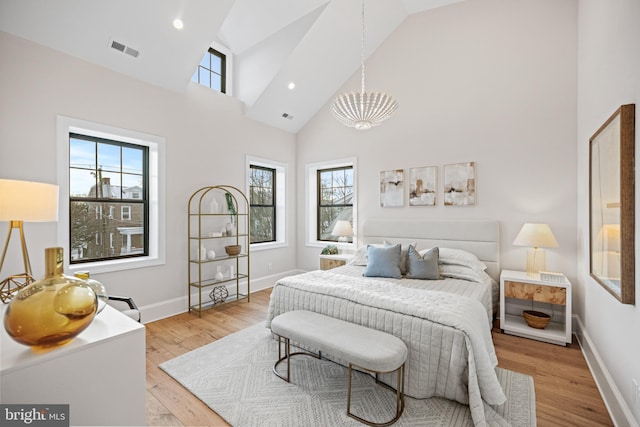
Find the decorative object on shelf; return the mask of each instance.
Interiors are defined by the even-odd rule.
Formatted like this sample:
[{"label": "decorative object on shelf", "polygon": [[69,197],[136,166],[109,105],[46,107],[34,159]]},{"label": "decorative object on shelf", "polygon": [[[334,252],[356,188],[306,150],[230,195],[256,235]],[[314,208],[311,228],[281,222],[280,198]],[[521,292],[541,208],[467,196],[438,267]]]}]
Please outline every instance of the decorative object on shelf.
[{"label": "decorative object on shelf", "polygon": [[538,311],[534,310],[523,310],[523,316],[527,325],[533,328],[540,329],[544,329],[549,323],[551,319],[550,315],[543,312]]},{"label": "decorative object on shelf", "polygon": [[348,243],[348,237],[353,237],[353,230],[350,222],[345,220],[340,220],[336,222],[336,223],[332,231],[332,236],[338,236],[338,242],[343,243]]},{"label": "decorative object on shelf", "polygon": [[324,247],[321,252],[322,255],[335,255],[339,253],[337,246],[333,245],[328,245]]},{"label": "decorative object on shelf", "polygon": [[201,261],[205,261],[207,258],[207,248],[203,245],[200,246],[199,256],[199,260]]},{"label": "decorative object on shelf", "polygon": [[34,280],[32,273],[23,227],[23,222],[55,222],[58,218],[58,186],[44,183],[4,179],[0,179],[0,222],[6,221],[10,222],[7,238],[0,262],[0,272],[3,265],[13,230],[18,228],[20,237],[24,270],[22,274],[15,274],[8,277],[0,283],[0,300],[5,303],[9,302],[14,294]]},{"label": "decorative object on shelf", "polygon": [[217,272],[215,276],[215,280],[220,281],[224,279],[224,276],[221,270],[221,266],[217,266]]},{"label": "decorative object on shelf", "polygon": [[463,163],[444,165],[443,169],[444,177],[444,206],[461,206],[476,205],[475,161],[467,163]]},{"label": "decorative object on shelf", "polygon": [[230,256],[236,256],[239,254],[240,254],[242,246],[240,245],[228,245],[226,246],[225,247],[225,252]]},{"label": "decorative object on shelf", "polygon": [[526,272],[532,275],[537,273],[545,269],[545,257],[544,248],[557,248],[558,244],[548,224],[525,223],[513,243],[515,246],[525,246],[529,247],[527,255]]},{"label": "decorative object on shelf", "polygon": [[[236,224],[235,223],[237,212],[236,207],[234,202],[233,197],[230,192],[226,192],[225,197],[227,204],[228,211],[229,211],[232,224]],[[227,235],[229,235],[229,227],[227,227]]]},{"label": "decorative object on shelf", "polygon": [[232,279],[235,277],[234,269],[234,265],[232,263],[229,267],[229,278]]},{"label": "decorative object on shelf", "polygon": [[230,237],[233,236],[234,236],[234,227],[232,223],[227,223],[225,227],[226,234],[225,235]]},{"label": "decorative object on shelf", "polygon": [[105,286],[100,282],[90,277],[90,273],[87,271],[79,271],[74,274],[75,277],[83,280],[89,285],[96,295],[98,299],[98,304],[97,315],[106,307],[109,297]]},{"label": "decorative object on shelf", "polygon": [[215,251],[211,249],[207,251],[207,255],[206,256],[208,260],[212,260],[215,259],[216,255]]},{"label": "decorative object on shelf", "polygon": [[216,214],[220,213],[220,210],[219,205],[215,198],[212,198],[210,204],[210,213],[212,214]]},{"label": "decorative object on shelf", "polygon": [[383,92],[366,92],[365,87],[365,9],[364,0],[362,0],[361,15],[362,28],[361,47],[361,88],[360,92],[355,92],[345,93],[333,99],[331,110],[335,118],[340,122],[346,126],[361,130],[366,130],[379,125],[393,115],[398,107],[398,103],[390,96]]},{"label": "decorative object on shelf", "polygon": [[218,285],[213,288],[209,295],[209,296],[215,305],[216,304],[224,302],[228,296],[229,295],[227,287],[224,285]]},{"label": "decorative object on shelf", "polygon": [[590,263],[590,276],[619,301],[624,304],[635,304],[636,277],[635,236],[635,168],[634,164],[635,154],[635,104],[626,104],[619,107],[596,132],[589,140],[589,187]]},{"label": "decorative object on shelf", "polygon": [[97,313],[98,305],[96,294],[85,281],[74,277],[63,275],[63,248],[46,248],[45,253],[45,277],[30,284],[18,292],[9,304],[5,312],[4,325],[7,332],[13,339],[22,344],[31,346],[34,351],[41,351],[66,344],[88,327]]}]

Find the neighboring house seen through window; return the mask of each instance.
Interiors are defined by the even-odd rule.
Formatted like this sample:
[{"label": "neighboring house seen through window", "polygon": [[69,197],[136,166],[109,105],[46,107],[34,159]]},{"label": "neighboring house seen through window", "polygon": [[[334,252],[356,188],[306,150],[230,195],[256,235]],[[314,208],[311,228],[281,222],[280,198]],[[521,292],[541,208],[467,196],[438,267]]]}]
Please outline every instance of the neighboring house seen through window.
[{"label": "neighboring house seen through window", "polygon": [[69,234],[70,264],[143,256],[147,256],[149,237],[148,166],[149,158],[147,146],[139,145],[79,134],[71,133],[69,137],[69,211],[70,225]]}]

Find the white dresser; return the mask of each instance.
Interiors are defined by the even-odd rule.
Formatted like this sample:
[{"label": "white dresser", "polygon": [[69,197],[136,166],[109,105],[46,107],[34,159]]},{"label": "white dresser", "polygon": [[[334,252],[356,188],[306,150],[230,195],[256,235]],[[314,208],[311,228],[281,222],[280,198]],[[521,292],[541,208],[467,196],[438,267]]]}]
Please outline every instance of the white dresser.
[{"label": "white dresser", "polygon": [[[14,341],[0,325],[0,401],[4,404],[69,404],[70,426],[119,425],[136,426],[145,425],[146,358],[145,327],[108,305],[94,320],[90,326],[67,345],[44,353],[34,353],[30,348]],[[6,306],[1,311],[3,320]]]}]

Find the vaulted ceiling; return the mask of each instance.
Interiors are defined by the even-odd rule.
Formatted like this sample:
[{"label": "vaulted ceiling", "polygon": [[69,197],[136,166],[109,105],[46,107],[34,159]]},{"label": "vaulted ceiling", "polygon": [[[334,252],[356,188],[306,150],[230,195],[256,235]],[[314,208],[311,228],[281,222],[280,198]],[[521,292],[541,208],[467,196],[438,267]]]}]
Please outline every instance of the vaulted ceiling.
[{"label": "vaulted ceiling", "polygon": [[[232,57],[233,69],[231,94],[244,102],[246,116],[293,133],[298,132],[359,68],[361,47],[361,2],[357,0],[0,0],[0,30],[4,31],[155,85],[175,91],[185,91],[202,56],[211,44],[226,48]],[[373,52],[409,15],[462,0],[365,0],[366,56]],[[139,52],[136,58],[111,48],[113,40]],[[171,25],[175,18],[181,18],[185,25],[181,31]],[[289,82],[295,82],[295,90],[288,89]]]}]

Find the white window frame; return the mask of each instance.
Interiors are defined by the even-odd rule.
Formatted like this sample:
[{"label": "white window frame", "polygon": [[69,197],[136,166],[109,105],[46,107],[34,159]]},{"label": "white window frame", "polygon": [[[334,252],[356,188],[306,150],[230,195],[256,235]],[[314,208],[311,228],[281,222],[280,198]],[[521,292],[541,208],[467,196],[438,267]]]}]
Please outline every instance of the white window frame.
[{"label": "white window frame", "polygon": [[57,234],[58,246],[62,247],[66,255],[64,259],[64,270],[72,274],[76,271],[89,271],[93,273],[104,273],[162,265],[166,263],[165,242],[166,231],[165,220],[166,213],[165,204],[165,178],[166,174],[165,155],[165,138],[140,132],[115,127],[69,117],[57,115],[57,155],[59,194],[59,218],[69,218],[69,189],[68,185],[69,179],[69,133],[75,133],[149,147],[149,241],[148,256],[73,264],[69,264],[70,255],[69,242],[69,222],[62,220],[58,221]]},{"label": "white window frame", "polygon": [[271,242],[255,243],[250,244],[251,251],[258,251],[284,247],[288,246],[286,227],[286,182],[288,174],[288,164],[258,157],[247,155],[246,158],[245,193],[250,200],[249,188],[250,184],[249,176],[251,165],[273,169],[275,170],[276,178],[276,198],[275,202],[276,216],[276,240]]},{"label": "white window frame", "polygon": [[[357,232],[358,228],[357,223],[357,162],[355,157],[335,160],[308,164],[306,166],[306,180],[305,184],[306,192],[306,222],[305,227],[306,231],[306,246],[323,248],[329,244],[334,244],[340,249],[350,251],[354,251],[357,247]],[[352,223],[354,234],[352,243],[345,243],[321,241],[317,239],[317,197],[318,189],[317,174],[318,170],[337,168],[352,167],[354,179],[353,211],[353,218]]]},{"label": "white window frame", "polygon": [[[131,206],[129,205],[123,205],[125,206],[121,206],[121,214],[120,219],[123,220],[131,220]],[[126,211],[126,216],[125,214]]]}]

